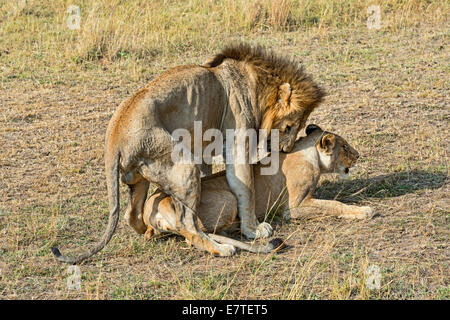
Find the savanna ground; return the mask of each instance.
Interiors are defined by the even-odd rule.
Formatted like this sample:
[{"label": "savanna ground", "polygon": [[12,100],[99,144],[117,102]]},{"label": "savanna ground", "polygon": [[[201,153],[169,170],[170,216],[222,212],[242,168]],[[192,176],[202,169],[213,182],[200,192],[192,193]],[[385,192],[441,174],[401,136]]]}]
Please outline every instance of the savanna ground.
[{"label": "savanna ground", "polygon": [[[0,297],[4,299],[326,299],[449,299],[449,139],[449,3],[445,1],[392,0],[366,1],[357,0],[191,1],[2,1],[0,8]],[[230,258],[218,258],[190,247],[178,236],[170,236],[147,242],[121,220],[114,237],[105,249],[81,265],[81,290],[67,290],[68,266],[56,262],[49,249],[57,244],[67,255],[96,241],[105,227],[108,213],[103,163],[103,140],[108,121],[119,103],[168,67],[186,63],[200,63],[231,40],[242,40],[265,45],[298,58],[328,94],[320,108],[312,114],[309,121],[343,136],[360,152],[361,157],[349,180],[342,181],[332,176],[325,177],[317,193],[319,197],[373,207],[378,216],[366,221],[346,221],[324,216],[288,222],[274,217],[275,235],[287,239],[288,250],[266,256],[241,252]],[[366,24],[369,5],[380,5],[381,29],[369,29]],[[370,289],[367,270],[373,264],[381,271],[381,288]],[[80,29],[68,28],[78,22],[66,11],[71,3],[80,7]],[[122,210],[125,204],[126,188],[122,186]]]}]

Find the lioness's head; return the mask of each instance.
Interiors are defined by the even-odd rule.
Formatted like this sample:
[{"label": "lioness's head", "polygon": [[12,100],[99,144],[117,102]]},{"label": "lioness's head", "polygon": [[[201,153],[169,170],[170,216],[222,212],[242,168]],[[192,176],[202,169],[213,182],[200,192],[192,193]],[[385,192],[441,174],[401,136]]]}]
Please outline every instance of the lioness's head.
[{"label": "lioness's head", "polygon": [[359,153],[352,147],[348,143],[345,139],[336,134],[324,131],[316,125],[312,124],[306,128],[306,134],[308,135],[313,134],[317,136],[316,148],[318,150],[320,162],[320,168],[323,173],[339,173],[341,177],[348,177],[350,168],[353,166],[359,157]]}]

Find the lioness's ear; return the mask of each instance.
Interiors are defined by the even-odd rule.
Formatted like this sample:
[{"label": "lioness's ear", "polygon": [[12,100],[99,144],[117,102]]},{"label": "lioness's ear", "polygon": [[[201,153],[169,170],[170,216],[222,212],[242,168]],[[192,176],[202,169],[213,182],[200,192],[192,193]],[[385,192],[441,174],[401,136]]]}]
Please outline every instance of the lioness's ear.
[{"label": "lioness's ear", "polygon": [[334,147],[335,143],[335,137],[333,134],[327,133],[329,134],[324,135],[321,140],[320,143],[320,147],[326,152],[331,152]]},{"label": "lioness's ear", "polygon": [[281,102],[283,106],[289,106],[290,100],[291,95],[292,91],[291,87],[289,83],[283,83],[283,84],[279,86],[279,90],[278,93],[279,99]]},{"label": "lioness's ear", "polygon": [[322,132],[322,129],[317,125],[313,124],[309,124],[306,129],[305,131],[306,135],[308,135],[314,131],[317,130],[321,130]]}]

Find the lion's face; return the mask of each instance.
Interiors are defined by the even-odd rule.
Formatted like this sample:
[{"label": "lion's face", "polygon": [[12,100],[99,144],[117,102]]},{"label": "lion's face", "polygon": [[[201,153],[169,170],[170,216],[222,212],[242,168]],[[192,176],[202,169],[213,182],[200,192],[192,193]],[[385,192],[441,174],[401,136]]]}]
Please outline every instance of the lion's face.
[{"label": "lion's face", "polygon": [[332,172],[340,174],[340,176],[344,178],[348,177],[350,168],[353,166],[359,157],[359,153],[354,148],[349,145],[345,139],[333,133],[324,132],[323,135],[317,144],[317,148],[319,152],[320,160],[324,171],[330,173]]},{"label": "lion's face", "polygon": [[[315,100],[307,103],[298,98],[298,94],[297,91],[292,89],[290,83],[283,83],[275,90],[272,93],[271,99],[268,99],[270,107],[268,106],[263,118],[261,129],[272,130],[278,130],[279,136],[279,143],[278,150],[288,153],[293,149],[299,131],[305,126],[306,120],[313,109],[319,100]],[[303,106],[299,106],[300,102],[302,102]],[[292,99],[294,95],[296,98]]]},{"label": "lion's face", "polygon": [[299,131],[304,125],[295,121],[291,119],[285,119],[273,128],[279,130],[279,151],[287,152],[291,151],[295,143],[297,135]]}]

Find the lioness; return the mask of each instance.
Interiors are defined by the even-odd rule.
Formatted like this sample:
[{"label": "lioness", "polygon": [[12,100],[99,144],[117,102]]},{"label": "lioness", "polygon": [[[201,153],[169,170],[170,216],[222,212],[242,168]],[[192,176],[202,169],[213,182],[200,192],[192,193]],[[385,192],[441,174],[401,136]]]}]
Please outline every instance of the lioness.
[{"label": "lioness", "polygon": [[[76,257],[64,257],[57,248],[51,248],[58,260],[73,264],[88,258],[103,248],[110,240],[117,225],[119,212],[119,170],[122,174],[121,181],[129,186],[129,201],[125,217],[132,228],[139,233],[146,233],[147,227],[143,220],[143,209],[150,181],[172,198],[175,215],[174,229],[195,246],[221,256],[232,255],[235,250],[233,246],[216,242],[200,230],[195,217],[198,212],[201,192],[200,181],[200,165],[177,163],[172,160],[172,153],[177,143],[171,134],[177,129],[183,128],[194,134],[194,121],[202,121],[201,135],[208,129],[226,130],[249,129],[277,129],[280,133],[279,150],[288,152],[292,149],[298,130],[303,128],[309,115],[320,103],[324,93],[303,71],[293,60],[280,57],[258,46],[254,47],[244,44],[239,44],[227,47],[203,65],[188,65],[175,67],[165,72],[120,105],[110,120],[106,133],[105,152],[105,164],[110,214],[107,227],[100,241],[90,250]],[[258,224],[255,212],[254,186],[252,164],[235,162],[226,165],[226,180],[236,198],[242,233],[248,238],[267,237],[272,233],[271,225],[264,223]],[[233,153],[238,149],[235,138]],[[194,147],[195,135],[192,140],[191,151]]]},{"label": "lioness", "polygon": [[[280,169],[277,174],[272,176],[258,174],[261,164],[255,165],[254,169],[256,208],[256,214],[259,221],[264,220],[267,209],[280,205],[280,210],[285,218],[295,218],[317,214],[329,214],[344,218],[353,218],[362,219],[372,215],[372,209],[366,206],[360,207],[331,200],[314,199],[313,194],[322,173],[338,173],[344,176],[349,175],[349,170],[359,157],[358,152],[353,148],[340,136],[323,130],[316,125],[309,125],[306,129],[307,136],[300,138],[295,144],[293,151],[287,154],[280,154]],[[202,192],[199,213],[199,224],[204,232],[215,233],[234,227],[238,223],[237,206],[237,201],[227,184],[223,172],[202,179]],[[176,220],[176,215],[172,200],[163,193],[156,191],[146,202],[144,209],[144,221],[147,226],[146,236],[147,240],[154,235],[165,232],[178,232],[175,226]],[[242,249],[254,252],[268,252],[276,248],[281,242],[273,241],[266,245],[249,244],[210,233],[212,238],[221,243],[230,244]],[[288,199],[279,196],[285,193]]]}]

